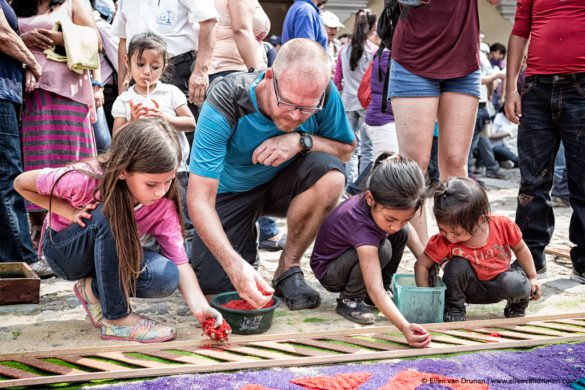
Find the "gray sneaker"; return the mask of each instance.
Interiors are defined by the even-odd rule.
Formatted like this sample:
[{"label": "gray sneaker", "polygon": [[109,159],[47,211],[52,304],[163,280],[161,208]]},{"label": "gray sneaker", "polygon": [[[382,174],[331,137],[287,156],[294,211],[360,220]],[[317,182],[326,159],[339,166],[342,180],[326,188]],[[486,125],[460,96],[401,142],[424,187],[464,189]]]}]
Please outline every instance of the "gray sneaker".
[{"label": "gray sneaker", "polygon": [[56,275],[55,274],[49,265],[44,257],[43,255],[39,260],[33,263],[29,264],[31,268],[41,279],[49,278]]},{"label": "gray sneaker", "polygon": [[570,279],[579,283],[584,284],[585,284],[585,272],[580,274],[573,268],[572,272],[570,276]]},{"label": "gray sneaker", "polygon": [[345,318],[356,323],[361,324],[367,325],[374,324],[375,320],[374,315],[369,307],[364,302],[363,298],[357,298],[353,299],[349,298],[338,298],[337,303],[336,312]]}]

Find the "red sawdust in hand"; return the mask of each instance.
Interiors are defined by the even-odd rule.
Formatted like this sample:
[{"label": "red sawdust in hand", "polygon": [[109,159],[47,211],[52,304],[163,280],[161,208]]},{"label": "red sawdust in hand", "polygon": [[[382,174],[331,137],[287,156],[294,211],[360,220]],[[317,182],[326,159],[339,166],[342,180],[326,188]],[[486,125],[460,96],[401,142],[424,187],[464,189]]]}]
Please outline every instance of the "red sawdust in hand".
[{"label": "red sawdust in hand", "polygon": [[204,321],[202,325],[203,335],[208,337],[216,341],[228,341],[228,330],[231,330],[230,325],[224,320],[220,327],[215,328],[215,318],[209,318]]},{"label": "red sawdust in hand", "polygon": [[256,286],[260,292],[263,296],[270,296],[273,295],[263,290],[263,288],[259,285]]},{"label": "red sawdust in hand", "polygon": [[[256,310],[258,310],[246,301],[241,299],[239,300],[233,300],[221,305],[221,307],[230,309],[243,311]],[[263,306],[262,308],[268,308],[274,305],[276,303],[275,302],[272,298],[268,303]]]}]

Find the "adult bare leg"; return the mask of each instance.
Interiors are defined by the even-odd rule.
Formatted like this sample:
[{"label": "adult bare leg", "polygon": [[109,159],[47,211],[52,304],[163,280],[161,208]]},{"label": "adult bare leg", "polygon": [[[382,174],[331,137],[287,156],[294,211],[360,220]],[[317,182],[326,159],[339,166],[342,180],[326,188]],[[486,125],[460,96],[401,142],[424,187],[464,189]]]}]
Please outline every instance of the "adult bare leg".
[{"label": "adult bare leg", "polygon": [[[430,158],[433,136],[434,127],[437,116],[439,101],[439,97],[396,97],[391,100],[395,121],[398,141],[400,153],[409,158],[417,162],[423,172],[426,173]],[[428,235],[425,208],[409,222],[417,233],[423,246],[428,242]]]},{"label": "adult bare leg", "polygon": [[439,102],[438,119],[440,132],[438,157],[441,181],[445,180],[449,177],[454,176],[467,177],[467,161],[477,113],[478,109],[478,98],[466,94],[450,92],[446,92],[441,95]]},{"label": "adult bare leg", "polygon": [[336,205],[345,184],[345,176],[340,172],[335,170],[329,172],[319,179],[312,187],[298,195],[293,199],[288,209],[287,216],[287,221],[288,231],[286,243],[279,260],[279,264],[275,272],[274,277],[276,279],[284,272],[292,267],[299,267],[302,257],[309,246],[315,238],[320,227],[325,218]]}]

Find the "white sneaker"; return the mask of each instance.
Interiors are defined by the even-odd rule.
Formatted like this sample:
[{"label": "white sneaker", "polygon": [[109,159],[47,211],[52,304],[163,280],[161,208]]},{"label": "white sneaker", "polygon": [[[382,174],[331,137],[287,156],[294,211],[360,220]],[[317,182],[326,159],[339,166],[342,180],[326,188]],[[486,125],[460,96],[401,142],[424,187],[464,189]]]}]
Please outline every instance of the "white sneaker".
[{"label": "white sneaker", "polygon": [[41,279],[48,278],[55,276],[55,274],[49,265],[43,255],[39,260],[33,263],[29,264],[31,268]]},{"label": "white sneaker", "polygon": [[570,279],[579,283],[584,284],[585,284],[585,273],[579,274],[578,275],[577,271],[573,268],[572,272],[570,276]]}]

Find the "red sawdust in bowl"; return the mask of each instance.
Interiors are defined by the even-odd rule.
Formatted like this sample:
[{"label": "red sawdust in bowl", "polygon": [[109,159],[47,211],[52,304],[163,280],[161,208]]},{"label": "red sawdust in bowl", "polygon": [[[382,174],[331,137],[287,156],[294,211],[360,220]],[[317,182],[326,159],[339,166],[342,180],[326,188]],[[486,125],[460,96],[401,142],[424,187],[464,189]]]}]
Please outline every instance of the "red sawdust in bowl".
[{"label": "red sawdust in bowl", "polygon": [[234,334],[243,334],[245,335],[262,333],[268,330],[271,326],[276,308],[280,305],[280,301],[278,297],[273,296],[267,304],[263,308],[256,309],[243,299],[234,291],[219,294],[213,297],[210,302],[211,306],[218,310],[231,327]]},{"label": "red sawdust in bowl", "polygon": [[[220,307],[243,311],[258,310],[255,308],[245,300],[239,299],[241,300],[232,300],[224,304]],[[271,299],[268,303],[261,307],[263,309],[272,307],[275,303],[274,299]]]}]

